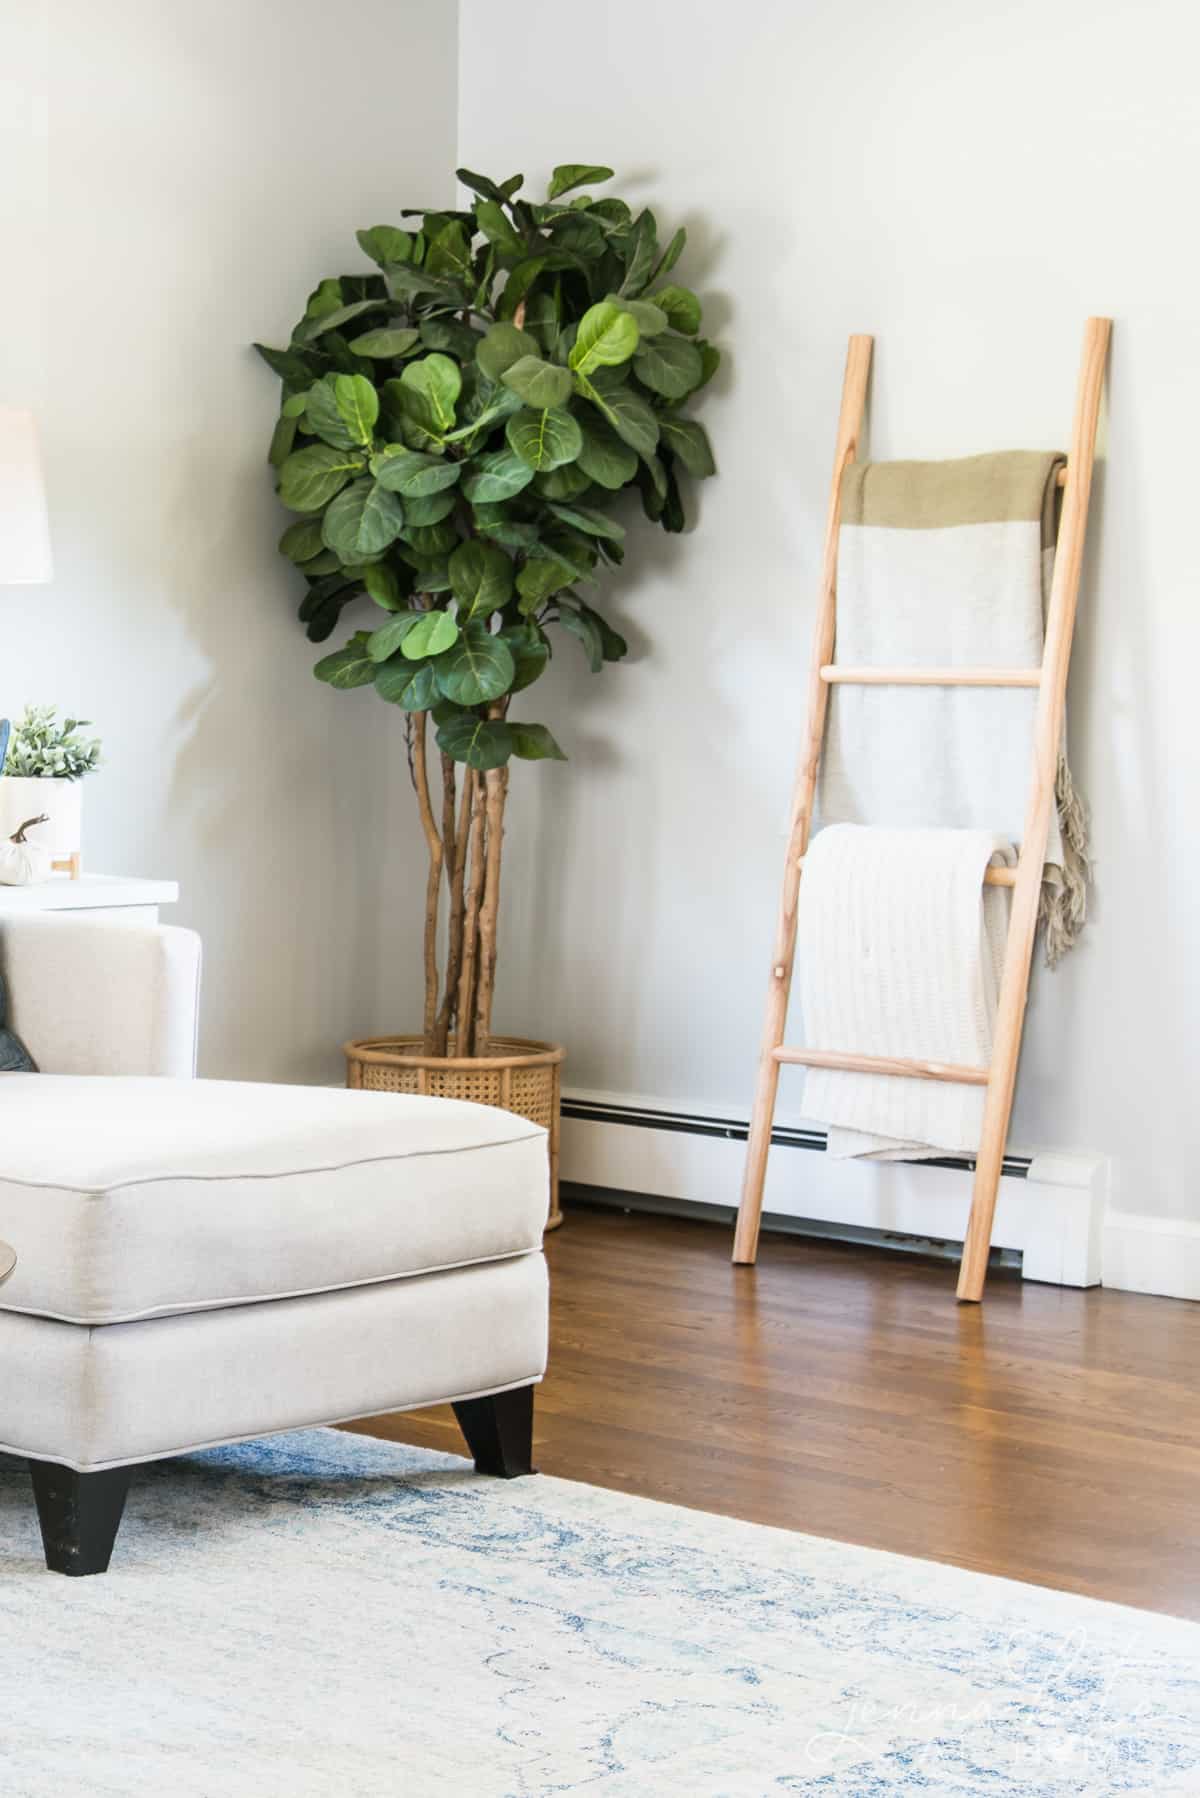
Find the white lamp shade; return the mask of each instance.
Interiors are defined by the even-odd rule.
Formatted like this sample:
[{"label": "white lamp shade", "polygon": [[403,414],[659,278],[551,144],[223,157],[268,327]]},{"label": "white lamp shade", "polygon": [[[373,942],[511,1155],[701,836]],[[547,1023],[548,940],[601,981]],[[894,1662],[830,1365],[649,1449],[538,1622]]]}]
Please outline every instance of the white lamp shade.
[{"label": "white lamp shade", "polygon": [[31,412],[0,406],[0,585],[42,583],[53,578],[46,503],[34,421]]}]

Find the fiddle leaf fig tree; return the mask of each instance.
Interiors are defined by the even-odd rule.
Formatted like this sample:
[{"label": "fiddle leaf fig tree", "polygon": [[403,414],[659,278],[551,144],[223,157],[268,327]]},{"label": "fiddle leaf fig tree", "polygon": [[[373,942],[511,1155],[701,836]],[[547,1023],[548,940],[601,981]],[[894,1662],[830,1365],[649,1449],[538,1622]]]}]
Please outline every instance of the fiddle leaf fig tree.
[{"label": "fiddle leaf fig tree", "polygon": [[316,677],[336,688],[368,688],[405,715],[409,760],[429,855],[425,935],[424,1051],[432,1054],[487,1055],[491,1030],[504,810],[510,760],[565,759],[547,726],[515,715],[514,701],[547,670],[558,630],[576,638],[593,672],[626,654],[625,642],[586,595],[604,568],[624,561],[628,490],[638,493],[645,516],[671,533],[684,529],[683,477],[702,478],[715,472],[707,434],[687,408],[718,367],[718,351],[701,336],[701,302],[671,277],[687,241],[681,229],[662,247],[653,213],[589,191],[613,178],[604,166],[568,163],[555,169],[544,201],[522,197],[523,176],[497,181],[461,168],[457,177],[474,198],[461,210],[403,212],[404,225],[376,225],[356,233],[367,268],[319,282],[285,348],[256,347],[283,387],[269,454],[282,504],[294,515],[278,545],[305,582],[298,614],[313,642],[328,640],[352,602],[371,601],[375,618],[315,664]]}]

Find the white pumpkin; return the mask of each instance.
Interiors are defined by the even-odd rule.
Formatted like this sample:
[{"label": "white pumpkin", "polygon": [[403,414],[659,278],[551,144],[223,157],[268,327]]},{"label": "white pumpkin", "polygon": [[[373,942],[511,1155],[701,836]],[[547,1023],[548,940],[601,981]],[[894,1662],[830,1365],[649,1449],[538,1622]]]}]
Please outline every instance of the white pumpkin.
[{"label": "white pumpkin", "polygon": [[28,841],[24,834],[30,825],[44,821],[40,818],[27,820],[8,841],[0,841],[0,886],[22,886],[44,882],[50,878],[52,870],[52,851],[44,845]]}]

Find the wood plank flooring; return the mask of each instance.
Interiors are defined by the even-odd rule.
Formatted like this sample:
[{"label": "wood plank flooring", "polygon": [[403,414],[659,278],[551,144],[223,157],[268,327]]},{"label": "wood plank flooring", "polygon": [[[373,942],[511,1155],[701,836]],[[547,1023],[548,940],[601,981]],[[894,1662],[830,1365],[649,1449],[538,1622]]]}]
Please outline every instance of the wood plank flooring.
[{"label": "wood plank flooring", "polygon": [[[1200,1617],[1200,1305],[1102,1290],[1084,1293],[993,1275],[983,1307],[958,1307],[949,1265],[862,1248],[765,1234],[757,1269],[731,1267],[729,1232],[711,1224],[574,1208],[547,1244],[552,1268],[553,1315],[550,1371],[538,1397],[535,1454],[544,1473],[1190,1617]],[[356,1427],[369,1433],[462,1453],[449,1408],[375,1419]]]}]

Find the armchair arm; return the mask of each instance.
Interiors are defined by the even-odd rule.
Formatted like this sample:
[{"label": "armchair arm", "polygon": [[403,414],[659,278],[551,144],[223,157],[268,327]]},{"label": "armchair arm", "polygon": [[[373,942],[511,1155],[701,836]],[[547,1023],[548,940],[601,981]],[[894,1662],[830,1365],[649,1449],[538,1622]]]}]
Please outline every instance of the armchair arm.
[{"label": "armchair arm", "polygon": [[0,960],[9,991],[9,1024],[26,1045],[39,1069],[45,1073],[192,1076],[195,1070],[201,940],[189,929],[51,914],[6,918],[0,928]]}]

